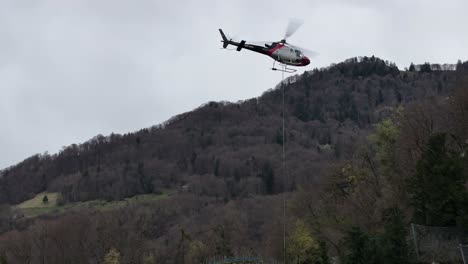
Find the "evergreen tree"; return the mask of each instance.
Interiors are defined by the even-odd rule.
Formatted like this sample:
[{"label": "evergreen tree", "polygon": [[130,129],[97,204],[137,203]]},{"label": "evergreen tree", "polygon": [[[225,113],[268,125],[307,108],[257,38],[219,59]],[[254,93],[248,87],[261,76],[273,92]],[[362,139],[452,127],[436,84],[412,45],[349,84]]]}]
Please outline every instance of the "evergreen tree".
[{"label": "evergreen tree", "polygon": [[377,104],[380,104],[384,102],[384,97],[383,93],[381,89],[379,89],[378,96]]},{"label": "evergreen tree", "polygon": [[304,122],[306,122],[310,120],[309,113],[309,101],[303,98],[299,98],[295,103],[295,106],[293,114],[300,120]]},{"label": "evergreen tree", "polygon": [[49,200],[48,201],[48,197],[49,196],[45,195],[42,200],[43,203],[46,204],[47,204]]},{"label": "evergreen tree", "polygon": [[276,130],[274,142],[279,145],[283,145],[283,133],[281,128]]},{"label": "evergreen tree", "polygon": [[221,159],[217,158],[215,160],[214,173],[213,171],[214,175],[215,176],[219,176],[220,160]]},{"label": "evergreen tree", "polygon": [[273,194],[274,190],[274,171],[272,167],[269,163],[265,163],[259,176],[263,181],[265,186],[265,192],[268,194]]},{"label": "evergreen tree", "polygon": [[316,262],[314,263],[319,264],[329,264],[330,262],[330,260],[328,256],[328,251],[327,246],[325,242],[326,241],[320,240],[319,243],[319,249],[318,258]]},{"label": "evergreen tree", "polygon": [[8,262],[6,256],[2,254],[1,256],[0,254],[0,264],[8,264]]},{"label": "evergreen tree", "polygon": [[458,73],[462,73],[465,74],[468,68],[468,61],[464,62],[463,63],[460,59],[457,63],[456,70]]},{"label": "evergreen tree", "polygon": [[415,69],[415,66],[412,62],[409,68],[410,73],[411,72],[413,72],[417,69]]},{"label": "evergreen tree", "polygon": [[397,208],[390,208],[385,210],[383,214],[384,228],[384,234],[383,232],[381,243],[379,247],[381,254],[379,254],[381,258],[381,263],[388,264],[402,264],[409,263],[409,254],[408,245],[406,241],[407,233],[406,225],[405,225],[403,213]]},{"label": "evergreen tree", "polygon": [[345,258],[345,264],[368,264],[379,263],[377,256],[377,248],[374,240],[369,238],[358,226],[353,226],[345,238],[345,244],[349,251],[348,255]]},{"label": "evergreen tree", "polygon": [[468,199],[464,184],[465,180],[463,172],[463,158],[456,152],[449,149],[446,144],[446,135],[443,133],[431,136],[423,153],[417,164],[416,173],[408,182],[408,191],[411,196],[410,198],[415,210],[414,215],[414,221],[417,223],[432,226],[451,226],[455,225],[458,219],[463,216],[464,208]]},{"label": "evergreen tree", "polygon": [[432,70],[431,64],[426,62],[426,64],[425,62],[422,66],[421,64],[420,71],[421,72],[425,72],[429,73],[433,71]]}]

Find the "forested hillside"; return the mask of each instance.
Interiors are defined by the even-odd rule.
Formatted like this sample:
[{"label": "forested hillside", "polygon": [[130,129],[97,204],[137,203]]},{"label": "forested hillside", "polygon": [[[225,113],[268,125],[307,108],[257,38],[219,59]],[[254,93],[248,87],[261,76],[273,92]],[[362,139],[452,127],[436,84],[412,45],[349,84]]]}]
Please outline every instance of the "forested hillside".
[{"label": "forested hillside", "polygon": [[[251,194],[277,193],[283,190],[280,179],[281,119],[281,90],[269,90],[260,97],[236,103],[211,102],[192,111],[175,117],[163,124],[136,132],[122,135],[97,136],[85,143],[70,145],[55,155],[39,154],[1,172],[0,183],[0,202],[12,204],[22,202],[45,190],[62,193],[64,202],[89,200],[98,198],[112,200],[133,196],[137,194],[157,192],[160,188],[176,188],[183,185],[199,185],[199,176],[203,179],[203,184],[217,187],[192,186],[197,191],[207,195],[229,198]],[[457,73],[453,71],[421,72],[401,72],[395,67],[377,58],[352,59],[325,69],[305,73],[294,83],[285,85],[288,165],[295,168],[286,189],[291,190],[304,183],[312,183],[320,180],[321,171],[331,162],[349,157],[355,146],[375,123],[388,116],[399,106],[415,100],[438,95],[446,95],[454,89]]]},{"label": "forested hillside", "polygon": [[[465,151],[468,146],[468,63],[458,63],[456,71],[444,71],[428,65],[401,71],[394,65],[374,57],[352,58],[327,68],[304,73],[256,98],[235,103],[211,102],[154,127],[123,135],[98,136],[85,143],[70,145],[55,155],[42,154],[33,156],[18,164],[1,171],[0,180],[0,222],[0,257],[13,263],[100,263],[108,254],[119,254],[123,263],[204,263],[214,256],[261,256],[266,259],[282,260],[282,193],[288,196],[288,217],[287,256],[298,263],[329,263],[331,257],[337,257],[348,263],[409,263],[415,261],[414,250],[407,243],[408,223],[432,226],[468,227],[468,202],[465,184],[468,171]],[[107,211],[85,208],[33,218],[22,218],[12,206],[45,191],[60,193],[60,205],[96,200],[118,200],[143,194],[157,194],[172,189],[171,195],[164,199],[134,204]],[[285,93],[286,149],[286,185],[283,187],[282,155],[282,87]]]}]

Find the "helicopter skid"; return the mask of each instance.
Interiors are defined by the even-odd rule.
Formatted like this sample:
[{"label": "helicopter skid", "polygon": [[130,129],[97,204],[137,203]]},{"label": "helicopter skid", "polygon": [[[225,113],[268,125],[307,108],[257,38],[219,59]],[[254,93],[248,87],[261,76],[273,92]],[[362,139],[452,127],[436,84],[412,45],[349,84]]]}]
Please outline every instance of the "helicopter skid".
[{"label": "helicopter skid", "polygon": [[295,73],[297,70],[290,68],[284,67],[283,69],[273,68],[275,67],[271,68],[271,70],[276,71],[280,71],[288,73]]},{"label": "helicopter skid", "polygon": [[275,71],[279,71],[287,73],[295,73],[297,70],[290,68],[286,67],[289,65],[280,62],[279,65],[280,63],[281,68],[279,69],[275,67],[276,61],[277,60],[274,60],[273,65],[271,69],[271,70]]}]

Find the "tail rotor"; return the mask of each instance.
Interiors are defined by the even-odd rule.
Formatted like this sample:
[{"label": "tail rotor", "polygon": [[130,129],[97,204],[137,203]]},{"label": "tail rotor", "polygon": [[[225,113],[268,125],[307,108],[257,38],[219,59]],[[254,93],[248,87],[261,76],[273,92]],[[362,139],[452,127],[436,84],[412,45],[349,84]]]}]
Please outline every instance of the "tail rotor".
[{"label": "tail rotor", "polygon": [[222,30],[223,29],[219,29],[220,35],[221,33],[222,38],[221,42],[223,42],[223,48],[227,48],[227,47],[229,44],[230,40],[228,40],[226,36]]}]

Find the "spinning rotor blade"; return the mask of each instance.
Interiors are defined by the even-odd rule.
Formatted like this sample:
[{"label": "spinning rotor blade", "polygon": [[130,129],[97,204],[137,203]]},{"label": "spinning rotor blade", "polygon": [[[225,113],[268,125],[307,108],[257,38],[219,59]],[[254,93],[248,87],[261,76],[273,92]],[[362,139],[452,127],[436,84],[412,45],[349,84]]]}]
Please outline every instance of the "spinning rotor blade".
[{"label": "spinning rotor blade", "polygon": [[251,44],[262,46],[265,46],[265,44],[271,45],[271,44],[275,42],[276,41],[246,41],[246,43]]},{"label": "spinning rotor blade", "polygon": [[287,45],[293,48],[301,51],[305,56],[309,57],[309,58],[318,56],[320,54],[314,51],[310,50],[297,46],[287,43],[289,44]]},{"label": "spinning rotor blade", "polygon": [[303,23],[303,21],[298,19],[290,19],[287,27],[286,30],[285,34],[284,39],[286,39],[293,35]]},{"label": "spinning rotor blade", "polygon": [[318,56],[319,54],[320,53],[311,50],[303,49],[301,50],[303,54],[309,58],[313,58]]}]

